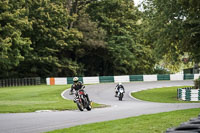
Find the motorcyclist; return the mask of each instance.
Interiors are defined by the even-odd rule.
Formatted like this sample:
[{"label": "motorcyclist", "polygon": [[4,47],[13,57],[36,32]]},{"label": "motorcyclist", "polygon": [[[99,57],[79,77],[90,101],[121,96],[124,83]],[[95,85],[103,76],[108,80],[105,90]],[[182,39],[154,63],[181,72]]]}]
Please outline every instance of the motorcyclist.
[{"label": "motorcyclist", "polygon": [[120,88],[123,88],[125,94],[125,90],[123,85],[121,84],[123,83],[118,83],[115,88],[115,97],[117,97],[118,92]]},{"label": "motorcyclist", "polygon": [[[74,77],[73,79],[73,83],[71,87],[70,94],[71,96],[73,94],[73,90],[75,90],[76,91],[75,96],[79,95],[78,94],[78,90],[82,89],[86,88],[85,87],[81,81],[80,82],[78,77]],[[87,99],[90,103],[90,101],[88,95],[88,93],[87,95],[85,91],[84,90],[84,95]]]}]

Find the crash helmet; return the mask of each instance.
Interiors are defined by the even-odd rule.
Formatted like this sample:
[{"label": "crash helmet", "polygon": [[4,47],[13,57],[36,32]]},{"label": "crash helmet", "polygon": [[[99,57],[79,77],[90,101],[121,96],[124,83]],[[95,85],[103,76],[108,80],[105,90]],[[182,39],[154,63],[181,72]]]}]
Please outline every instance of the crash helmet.
[{"label": "crash helmet", "polygon": [[73,80],[73,82],[78,82],[79,78],[78,77],[74,77]]},{"label": "crash helmet", "polygon": [[118,85],[122,85],[121,81],[120,83],[119,81]]}]

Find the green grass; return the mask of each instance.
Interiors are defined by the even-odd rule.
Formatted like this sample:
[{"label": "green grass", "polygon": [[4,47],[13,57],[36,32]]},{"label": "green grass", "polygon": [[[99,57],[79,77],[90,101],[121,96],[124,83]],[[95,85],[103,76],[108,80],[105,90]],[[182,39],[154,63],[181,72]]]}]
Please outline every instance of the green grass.
[{"label": "green grass", "polygon": [[[188,121],[189,119],[193,117],[197,117],[200,112],[200,111],[199,107],[195,109],[191,109],[174,111],[148,115],[144,115],[135,117],[131,117],[129,118],[97,123],[82,125],[64,129],[52,131],[47,133],[68,133],[66,132],[75,133],[83,133],[81,132],[88,133],[109,133],[107,132],[114,133],[126,133],[124,132],[131,133],[161,133],[172,127],[177,127],[180,123]],[[171,87],[159,88],[132,93],[132,96],[136,97],[136,98],[148,101],[156,102],[169,103],[184,103],[189,101],[179,101],[176,99],[177,93],[177,88],[185,87],[187,86],[182,86],[180,87]]]},{"label": "green grass", "polygon": [[147,90],[145,90],[133,93],[131,95],[136,98],[139,99],[146,101],[156,102],[165,103],[193,103],[190,101],[182,101],[177,99],[177,88],[182,88],[187,87],[189,86],[182,86],[178,87],[170,87],[158,88]]},{"label": "green grass", "polygon": [[[75,103],[71,100],[66,100],[61,97],[61,93],[66,89],[71,87],[69,86],[71,85],[46,86],[48,85],[39,85],[35,86],[28,86],[16,87],[12,87],[0,88],[0,113],[10,113],[29,112],[33,112],[37,110],[72,110],[77,109],[77,107]],[[92,105],[95,107],[99,107],[102,105],[94,104]]]},{"label": "green grass", "polygon": [[197,117],[200,112],[200,111],[199,107],[198,109],[191,109],[175,111],[162,113],[147,115],[145,115],[123,119],[116,120],[112,121],[102,122],[90,124],[82,125],[64,129],[52,131],[47,133],[162,133],[168,129],[169,128],[173,127],[177,127],[180,123],[188,121],[189,119],[193,117]]}]

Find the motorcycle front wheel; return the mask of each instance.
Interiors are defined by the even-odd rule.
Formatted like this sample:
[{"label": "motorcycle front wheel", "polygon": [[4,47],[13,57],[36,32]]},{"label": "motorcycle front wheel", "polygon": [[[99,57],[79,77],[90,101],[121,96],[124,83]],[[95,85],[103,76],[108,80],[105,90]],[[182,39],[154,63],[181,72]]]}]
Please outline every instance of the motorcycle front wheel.
[{"label": "motorcycle front wheel", "polygon": [[83,112],[84,108],[83,105],[79,102],[77,102],[77,106],[81,112],[82,110]]},{"label": "motorcycle front wheel", "polygon": [[[90,111],[92,109],[91,102],[89,101],[85,102],[87,103],[87,108],[86,106],[87,111]],[[86,100],[87,100],[87,99],[86,98]]]},{"label": "motorcycle front wheel", "polygon": [[90,104],[86,109],[89,111],[91,111],[92,108]]},{"label": "motorcycle front wheel", "polygon": [[120,93],[119,98],[120,101],[122,101],[123,95],[123,93]]}]

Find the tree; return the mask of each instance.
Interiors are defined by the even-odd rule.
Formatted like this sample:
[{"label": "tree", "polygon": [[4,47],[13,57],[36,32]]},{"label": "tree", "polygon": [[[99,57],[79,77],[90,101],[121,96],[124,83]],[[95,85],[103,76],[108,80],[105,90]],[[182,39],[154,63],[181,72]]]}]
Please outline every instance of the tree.
[{"label": "tree", "polygon": [[86,11],[82,10],[77,20],[74,24],[74,27],[78,29],[83,35],[83,38],[79,41],[81,42],[79,46],[76,47],[76,49],[74,49],[75,56],[77,59],[77,61],[82,63],[83,65],[84,63],[84,75],[90,76],[99,75],[103,74],[102,65],[102,61],[103,63],[106,53],[107,49],[106,42],[104,41],[106,34],[105,30],[98,26],[96,22],[92,22],[89,15],[84,12]]},{"label": "tree", "polygon": [[150,49],[148,46],[143,45],[143,44],[139,37],[139,31],[140,27],[137,23],[140,19],[139,15],[139,11],[135,8],[132,0],[111,0],[107,1],[103,0],[99,1],[93,3],[89,5],[87,11],[90,15],[93,21],[97,22],[99,26],[103,28],[107,33],[106,39],[108,51],[107,56],[105,56],[104,67],[105,75],[133,74],[140,73],[149,73],[149,70],[147,69],[143,72],[144,68],[154,67],[149,65],[150,58],[148,59],[147,55],[149,55]]},{"label": "tree", "polygon": [[32,29],[27,30],[23,32],[23,35],[29,37],[32,43],[31,47],[33,48],[31,55],[27,56],[25,61],[21,63],[18,69],[19,72],[23,71],[27,73],[23,75],[36,76],[70,76],[78,74],[76,73],[81,73],[82,69],[82,64],[77,63],[72,57],[73,49],[76,45],[79,45],[80,41],[78,41],[82,38],[82,34],[77,30],[73,28],[69,29],[67,27],[72,18],[70,16],[65,6],[65,2],[58,0],[29,0],[26,4],[28,19],[32,25]]},{"label": "tree", "polygon": [[68,28],[70,28],[68,29],[73,28],[74,23],[78,16],[79,17],[80,14],[79,14],[81,11],[82,10],[89,4],[98,0],[67,0],[66,5],[68,11],[71,17],[73,18],[70,22]]},{"label": "tree", "polygon": [[155,62],[152,49],[154,48],[142,32],[145,30],[145,25],[140,24],[141,18],[141,14],[134,5],[133,0],[100,0],[30,0],[22,0],[18,1],[10,0],[4,0],[0,2],[0,45],[0,70],[2,77],[9,76],[21,77],[34,76],[46,77],[53,76],[83,76],[106,75],[137,74],[148,73],[152,73]]},{"label": "tree", "polygon": [[154,40],[153,45],[154,43],[156,53],[159,59],[163,59],[167,56],[168,61],[171,62],[172,66],[174,66],[178,68],[182,62],[182,58],[181,58],[184,54],[185,52],[189,54],[193,61],[198,62],[200,61],[199,58],[200,55],[198,51],[200,50],[199,43],[199,32],[199,27],[200,21],[199,17],[200,9],[199,11],[200,3],[200,2],[196,0],[170,0],[166,1],[162,0],[146,0],[144,5],[146,16],[149,20],[149,28],[150,26],[149,34]]},{"label": "tree", "polygon": [[26,16],[26,11],[25,6],[24,8],[25,2],[21,0],[17,2],[14,0],[4,0],[0,2],[0,53],[0,71],[1,75],[0,77],[5,77],[12,76],[17,72],[12,71],[12,69],[16,67],[22,62],[32,49],[30,48],[31,43],[30,39],[28,37],[24,37],[22,33],[24,33],[22,32],[31,28],[31,24]]}]

